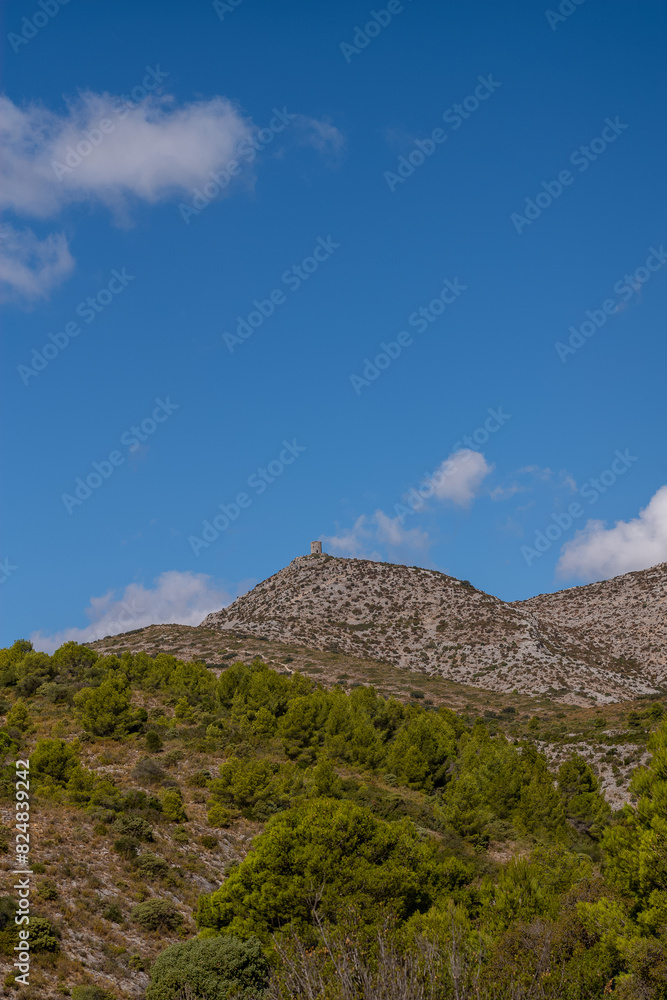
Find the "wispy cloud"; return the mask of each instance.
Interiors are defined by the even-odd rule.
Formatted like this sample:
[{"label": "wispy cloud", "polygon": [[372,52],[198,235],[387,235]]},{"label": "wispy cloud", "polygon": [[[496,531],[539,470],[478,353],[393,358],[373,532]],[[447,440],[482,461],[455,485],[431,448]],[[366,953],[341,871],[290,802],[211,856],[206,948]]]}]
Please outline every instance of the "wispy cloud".
[{"label": "wispy cloud", "polygon": [[360,556],[364,551],[368,541],[372,534],[370,530],[367,516],[361,514],[350,528],[344,529],[339,529],[335,535],[324,536],[323,540],[331,554],[354,558]]},{"label": "wispy cloud", "polygon": [[543,468],[538,465],[530,465],[519,468],[518,472],[520,474],[526,474],[544,482],[550,480],[553,475],[553,471],[548,467]]},{"label": "wispy cloud", "polygon": [[343,133],[327,118],[317,119],[302,115],[298,115],[295,122],[299,135],[301,145],[312,147],[329,160],[341,158],[346,146],[346,139]]},{"label": "wispy cloud", "polygon": [[506,485],[500,485],[491,490],[490,495],[491,500],[496,501],[501,501],[509,499],[518,493],[524,492],[529,488],[515,481]]},{"label": "wispy cloud", "polygon": [[391,518],[379,509],[374,515],[374,521],[377,528],[377,536],[378,540],[396,548],[407,548],[411,550],[427,550],[430,544],[428,533],[418,528],[404,529],[402,518],[398,516]]},{"label": "wispy cloud", "polygon": [[427,532],[415,528],[405,529],[401,516],[391,517],[378,509],[373,515],[360,515],[350,528],[343,530],[332,536],[324,536],[325,549],[335,555],[356,558],[382,559],[381,551],[377,546],[393,550],[426,551],[431,543]]},{"label": "wispy cloud", "polygon": [[62,281],[73,269],[74,262],[64,233],[54,233],[40,241],[31,229],[18,230],[8,224],[0,224],[0,299],[4,301],[17,296],[28,301],[48,297],[50,291]]},{"label": "wispy cloud", "polygon": [[545,485],[557,490],[565,489],[570,492],[576,492],[577,488],[576,481],[566,470],[562,470],[556,475],[551,468],[537,465],[528,465],[520,468],[510,475],[507,480],[494,488],[490,493],[490,498],[494,501],[505,501],[520,493],[531,492],[541,485]]}]

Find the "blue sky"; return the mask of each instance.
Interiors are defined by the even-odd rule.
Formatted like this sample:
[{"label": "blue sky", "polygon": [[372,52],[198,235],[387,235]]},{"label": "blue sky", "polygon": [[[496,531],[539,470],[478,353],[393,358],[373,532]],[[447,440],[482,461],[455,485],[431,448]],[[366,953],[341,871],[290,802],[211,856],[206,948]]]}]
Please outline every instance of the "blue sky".
[{"label": "blue sky", "polygon": [[489,2],[294,3],[67,3],[9,2],[4,15],[2,233],[4,462],[3,643],[34,634],[43,649],[68,636],[84,639],[160,621],[195,622],[323,539],[326,551],[436,567],[510,601],[667,560],[667,464],[664,446],[667,276],[664,182],[665,5],[621,0],[501,5]]}]

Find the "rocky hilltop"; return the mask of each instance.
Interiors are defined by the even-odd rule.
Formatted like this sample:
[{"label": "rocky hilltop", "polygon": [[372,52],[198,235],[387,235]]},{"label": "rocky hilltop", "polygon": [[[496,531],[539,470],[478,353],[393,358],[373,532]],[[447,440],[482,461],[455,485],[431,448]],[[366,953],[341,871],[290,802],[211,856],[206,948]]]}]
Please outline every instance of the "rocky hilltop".
[{"label": "rocky hilltop", "polygon": [[595,698],[600,703],[630,699],[661,689],[667,673],[665,649],[666,623],[667,564],[599,583],[510,604],[435,570],[363,560],[313,555],[300,557],[224,609],[207,616],[201,626],[216,630],[384,661],[392,665],[499,692],[515,691],[533,695],[546,694],[565,703],[584,704]]},{"label": "rocky hilltop", "polygon": [[608,580],[539,596],[511,605],[529,611],[541,622],[550,623],[557,627],[564,639],[569,636],[572,649],[580,648],[582,641],[593,642],[605,662],[624,661],[639,665],[641,672],[659,684],[667,681],[667,562],[648,569],[629,573]]}]

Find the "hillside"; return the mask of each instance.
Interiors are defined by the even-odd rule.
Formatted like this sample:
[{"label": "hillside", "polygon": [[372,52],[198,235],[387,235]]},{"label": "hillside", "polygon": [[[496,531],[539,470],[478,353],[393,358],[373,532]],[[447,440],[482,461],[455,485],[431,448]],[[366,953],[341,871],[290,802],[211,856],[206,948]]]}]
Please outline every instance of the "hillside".
[{"label": "hillside", "polygon": [[570,704],[605,703],[631,699],[660,689],[665,677],[665,593],[667,589],[667,564],[602,583],[510,604],[435,570],[361,560],[323,556],[302,556],[221,611],[208,615],[202,627],[225,630],[247,638],[270,640],[383,661],[395,666],[494,691],[546,695]]},{"label": "hillside", "polygon": [[646,760],[645,750],[635,728],[628,728],[627,719],[634,713],[645,713],[655,702],[655,695],[606,704],[604,715],[585,698],[583,706],[565,706],[556,698],[547,694],[489,691],[482,687],[456,682],[436,673],[414,672],[388,663],[341,652],[321,650],[266,639],[250,638],[225,630],[177,625],[154,625],[96,641],[89,646],[101,655],[144,652],[152,656],[165,652],[188,661],[200,660],[219,676],[226,667],[237,661],[250,662],[260,659],[274,669],[292,674],[299,673],[329,688],[338,686],[349,692],[361,685],[371,685],[382,696],[462,712],[468,719],[481,718],[493,729],[504,732],[511,738],[539,738],[541,750],[553,766],[559,763],[566,752],[578,752],[596,769],[604,796],[615,809],[629,801],[628,785],[633,768]]},{"label": "hillside", "polygon": [[[0,869],[6,874],[0,904],[0,953],[6,958],[4,995],[21,1000],[177,1000],[210,1000],[225,993],[152,990],[161,952],[176,956],[203,929],[229,929],[232,934],[257,935],[271,948],[276,926],[285,929],[276,973],[288,982],[252,995],[265,1000],[313,1000],[289,979],[312,952],[312,886],[333,884],[323,902],[325,918],[344,922],[353,903],[382,926],[384,900],[416,928],[432,905],[433,956],[448,956],[448,924],[439,919],[454,903],[487,936],[492,948],[485,960],[483,1000],[516,996],[509,966],[500,991],[496,982],[508,935],[522,934],[521,919],[557,920],[605,889],[600,866],[602,831],[616,821],[608,809],[628,800],[629,773],[667,742],[663,705],[653,697],[604,709],[565,707],[550,699],[490,692],[372,660],[241,637],[218,629],[156,626],[100,641],[94,650],[68,642],[49,658],[22,640],[0,653]],[[30,824],[34,945],[30,989],[19,989],[9,966],[16,943],[14,881],[16,761],[30,760]],[[632,968],[617,948],[611,965],[596,937],[576,924],[593,978],[582,998],[599,996],[598,968],[604,960],[607,980]],[[525,893],[524,878],[541,891],[517,916],[500,905],[509,893]],[[258,886],[272,879],[268,890],[245,896],[245,880],[259,863]],[[554,963],[571,960],[550,938],[539,945]],[[291,936],[294,907],[302,914],[302,944]],[[178,645],[187,649],[189,663],[164,654]],[[575,954],[567,982],[581,979]],[[652,779],[659,783],[665,767],[660,756]],[[194,662],[196,648],[218,663]],[[390,697],[364,685],[364,679],[387,689]],[[450,976],[446,962],[429,976]],[[631,935],[640,932],[623,916]]]},{"label": "hillside", "polygon": [[645,675],[658,684],[664,682],[667,672],[667,562],[648,569],[629,573],[608,580],[535,597],[511,606],[531,612],[541,624],[556,626],[564,640],[569,636],[571,648],[576,651],[582,641],[593,642],[607,661],[635,660]]}]

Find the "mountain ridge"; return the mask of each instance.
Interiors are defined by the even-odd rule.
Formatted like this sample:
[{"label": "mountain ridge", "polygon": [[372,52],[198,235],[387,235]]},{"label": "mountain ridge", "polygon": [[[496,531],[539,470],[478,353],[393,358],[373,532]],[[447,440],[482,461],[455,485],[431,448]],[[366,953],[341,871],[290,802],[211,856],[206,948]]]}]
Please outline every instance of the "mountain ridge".
[{"label": "mountain ridge", "polygon": [[440,675],[454,681],[499,692],[516,690],[522,693],[545,694],[569,704],[625,700],[660,691],[667,678],[667,563],[603,581],[510,603],[436,570],[357,559],[336,558],[326,555],[300,556],[224,609],[206,616],[200,627],[232,631],[241,636],[287,642],[384,661],[409,670]]}]

